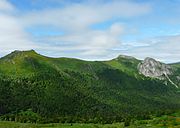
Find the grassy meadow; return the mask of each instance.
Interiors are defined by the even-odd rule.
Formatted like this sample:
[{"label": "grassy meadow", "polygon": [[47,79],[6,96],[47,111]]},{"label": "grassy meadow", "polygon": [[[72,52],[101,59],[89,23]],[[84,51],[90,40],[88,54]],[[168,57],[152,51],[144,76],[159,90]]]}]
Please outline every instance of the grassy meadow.
[{"label": "grassy meadow", "polygon": [[131,128],[167,128],[180,128],[180,113],[173,113],[175,114],[160,116],[162,117],[153,117],[149,120],[136,120],[132,122],[131,122],[129,126],[125,126],[125,123],[121,122],[123,123],[104,124],[83,124],[77,123],[69,124],[71,123],[64,124],[60,123],[44,124],[39,124],[25,123],[21,123],[5,121],[1,121],[0,124],[0,128],[126,128],[124,127]]},{"label": "grassy meadow", "polygon": [[8,122],[0,122],[0,128],[123,128],[124,126],[124,124],[123,123],[111,124],[103,124],[105,125],[101,124],[77,124],[79,123],[75,124],[55,124],[57,123],[49,124],[36,124],[24,123]]}]

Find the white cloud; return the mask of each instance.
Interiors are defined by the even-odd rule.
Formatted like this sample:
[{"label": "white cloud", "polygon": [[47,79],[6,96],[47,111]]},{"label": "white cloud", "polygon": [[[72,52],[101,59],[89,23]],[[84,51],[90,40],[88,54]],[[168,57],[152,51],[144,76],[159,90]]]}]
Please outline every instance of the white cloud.
[{"label": "white cloud", "polygon": [[[4,55],[10,52],[17,49],[18,50],[25,50],[33,48],[35,46],[30,40],[27,34],[25,33],[23,29],[24,29],[19,23],[17,19],[17,18],[10,14],[9,14],[11,11],[13,12],[14,7],[7,1],[5,0],[1,0],[3,1],[0,1],[0,36],[0,55]],[[4,10],[8,12],[9,12],[8,15],[5,11],[4,13]]]},{"label": "white cloud", "polygon": [[66,30],[68,29],[72,31],[72,30],[77,31],[82,31],[82,29],[88,28],[90,25],[109,20],[112,18],[128,18],[145,14],[151,11],[151,6],[148,4],[138,4],[133,2],[121,1],[112,1],[114,2],[102,3],[97,3],[91,2],[93,3],[88,3],[74,4],[63,7],[65,8],[47,9],[39,11],[30,12],[30,13],[25,15],[23,22],[27,25],[31,25],[35,24],[36,25],[38,24],[43,25],[41,24],[57,26],[58,27],[63,28]]},{"label": "white cloud", "polygon": [[[79,54],[78,52],[76,56],[83,58],[89,57],[93,59],[94,58],[96,59],[100,57],[105,56],[108,54],[112,54],[110,53],[109,52],[109,48],[110,49],[116,46],[116,45],[120,44],[120,40],[119,37],[123,34],[124,30],[124,26],[122,24],[116,23],[112,25],[111,26],[109,29],[105,30],[89,30],[85,33],[78,34],[74,33],[69,35],[44,37],[39,39],[38,42],[42,42],[45,43],[40,45],[44,47],[43,50],[46,46],[46,50],[51,50],[62,51],[66,52],[72,50],[81,51]],[[95,55],[96,57],[96,58],[94,57]],[[51,43],[54,42],[53,44]]]},{"label": "white cloud", "polygon": [[[135,16],[139,16],[147,13],[151,11],[151,6],[148,4],[138,4],[134,2],[126,1],[99,2],[95,1],[87,1],[79,3],[68,4],[64,4],[64,7],[56,8],[51,8],[42,10],[26,12],[17,11],[17,8],[12,5],[9,1],[5,0],[1,0],[0,3],[0,46],[0,55],[4,55],[11,51],[18,49],[19,50],[35,49],[41,51],[43,50],[55,52],[61,51],[66,54],[68,52],[76,51],[77,54],[71,54],[72,57],[76,57],[87,58],[85,57],[93,58],[93,56],[96,56],[96,60],[100,56],[105,56],[109,53],[110,49],[114,47],[120,43],[120,37],[124,32],[125,25],[119,23],[115,23],[105,30],[95,30],[91,28],[92,25],[110,20],[113,18],[131,18]],[[24,30],[28,27],[30,28],[37,25],[53,26],[65,32],[65,34],[60,36],[43,37],[35,38]]]},{"label": "white cloud", "polygon": [[[179,48],[180,40],[180,35],[175,35],[177,36],[167,36],[161,37],[150,39],[146,39],[144,43],[146,45],[142,46],[136,46],[138,47],[131,46],[126,50],[122,52],[125,54],[126,54],[137,57],[137,58],[144,59],[145,57],[149,57],[156,58],[157,60],[169,63],[175,62],[179,62],[180,60],[180,46]],[[143,44],[143,42],[140,42],[140,44]],[[148,44],[149,41],[149,45],[147,45]]]},{"label": "white cloud", "polygon": [[40,42],[45,43],[40,45],[42,48],[48,46],[49,50],[54,49],[53,45],[57,44],[56,47],[57,47],[63,43],[65,43],[65,46],[61,46],[55,49],[64,49],[64,53],[70,50],[81,50],[81,53],[78,52],[77,57],[87,57],[87,56],[91,57],[96,56],[97,59],[100,56],[106,56],[112,53],[109,53],[110,49],[117,46],[120,42],[120,38],[122,34],[126,31],[125,29],[125,25],[118,23],[114,23],[105,30],[95,30],[91,28],[92,25],[110,20],[114,18],[130,18],[143,15],[148,13],[151,11],[151,7],[149,4],[141,3],[137,3],[130,1],[123,1],[101,2],[94,1],[92,2],[88,2],[78,3],[67,5],[62,8],[48,9],[37,11],[32,12],[25,14],[22,18],[20,22],[26,27],[31,27],[34,25],[41,25],[54,26],[59,29],[63,30],[66,33],[62,36],[54,36],[36,39]]},{"label": "white cloud", "polygon": [[[180,39],[180,35],[142,40],[133,44],[125,42],[121,43],[121,37],[125,34],[129,34],[127,33],[131,30],[126,28],[126,24],[120,23],[120,20],[114,20],[118,22],[114,22],[105,29],[92,29],[92,25],[97,24],[111,20],[120,18],[133,20],[133,18],[143,15],[148,14],[152,9],[151,5],[147,3],[137,3],[130,1],[122,0],[120,1],[116,0],[109,2],[100,2],[95,0],[86,2],[69,4],[64,4],[64,7],[52,9],[52,8],[41,10],[28,12],[22,13],[24,12],[19,11],[20,14],[17,18],[17,15],[13,15],[16,8],[10,3],[6,0],[0,0],[0,55],[4,55],[16,49],[21,50],[35,49],[49,56],[63,56],[80,58],[87,59],[109,59],[114,57],[118,54],[126,54],[134,56],[142,59],[148,56],[152,57],[165,62],[174,62],[179,61],[180,55],[180,49],[179,45]],[[65,33],[63,35],[55,36],[38,37],[36,38],[24,31],[26,27],[28,27],[39,26],[37,25],[51,26],[55,27]]]},{"label": "white cloud", "polygon": [[13,5],[8,2],[6,1],[8,0],[0,0],[0,11],[9,11],[7,12],[11,11],[15,10],[14,9]]}]

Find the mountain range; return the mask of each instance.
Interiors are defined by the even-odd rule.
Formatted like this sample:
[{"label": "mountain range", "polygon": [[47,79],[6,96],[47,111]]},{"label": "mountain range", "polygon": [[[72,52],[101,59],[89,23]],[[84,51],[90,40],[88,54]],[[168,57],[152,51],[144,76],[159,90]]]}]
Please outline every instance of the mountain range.
[{"label": "mountain range", "polygon": [[37,114],[42,118],[53,120],[52,122],[68,120],[75,121],[96,121],[97,119],[101,121],[121,121],[130,118],[143,118],[147,116],[173,111],[178,111],[180,107],[180,63],[168,64],[160,62],[148,57],[143,60],[139,60],[133,57],[122,55],[118,56],[118,57],[108,61],[87,61],[71,58],[52,58],[41,55],[32,50],[28,51],[15,51],[1,58],[0,59],[0,116],[9,115],[14,115],[14,117],[23,111],[31,110],[32,112]]}]

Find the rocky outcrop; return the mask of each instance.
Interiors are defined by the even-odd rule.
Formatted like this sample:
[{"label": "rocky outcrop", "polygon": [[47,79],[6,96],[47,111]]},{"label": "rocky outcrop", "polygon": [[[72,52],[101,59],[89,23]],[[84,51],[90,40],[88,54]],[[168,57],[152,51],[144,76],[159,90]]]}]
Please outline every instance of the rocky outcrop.
[{"label": "rocky outcrop", "polygon": [[172,71],[171,66],[167,65],[155,60],[155,59],[147,57],[147,58],[138,65],[138,69],[140,73],[146,76],[147,76],[155,78],[164,79],[165,75],[171,75],[172,73]]},{"label": "rocky outcrop", "polygon": [[147,57],[148,58],[145,58],[142,62],[138,64],[138,69],[139,73],[144,75],[145,76],[155,78],[157,78],[161,80],[166,80],[170,82],[172,84],[177,88],[179,87],[169,78],[169,75],[173,75],[173,71],[171,66],[160,62],[155,60],[155,59]]}]

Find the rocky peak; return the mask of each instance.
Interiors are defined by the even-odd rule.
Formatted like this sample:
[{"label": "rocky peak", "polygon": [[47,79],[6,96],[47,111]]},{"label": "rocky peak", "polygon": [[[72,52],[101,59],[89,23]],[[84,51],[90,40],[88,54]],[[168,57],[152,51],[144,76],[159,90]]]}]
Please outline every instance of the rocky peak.
[{"label": "rocky peak", "polygon": [[156,78],[163,79],[167,76],[165,75],[170,75],[172,74],[172,70],[171,66],[165,64],[155,60],[155,59],[149,57],[145,58],[141,63],[139,63],[138,67],[139,73],[140,73],[146,76]]}]

